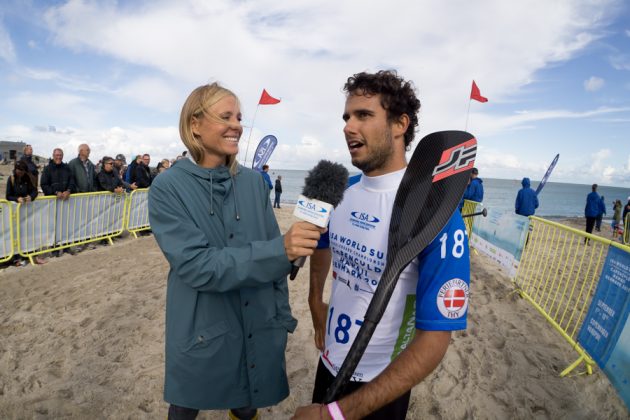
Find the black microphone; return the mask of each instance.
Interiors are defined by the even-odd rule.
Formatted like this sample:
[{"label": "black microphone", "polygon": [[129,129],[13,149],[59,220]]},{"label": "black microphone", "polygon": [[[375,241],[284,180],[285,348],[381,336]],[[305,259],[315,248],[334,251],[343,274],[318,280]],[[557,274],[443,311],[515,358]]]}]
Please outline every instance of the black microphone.
[{"label": "black microphone", "polygon": [[[343,165],[325,160],[320,160],[318,164],[310,170],[305,180],[303,192],[298,198],[294,212],[294,216],[321,227],[327,227],[331,212],[341,201],[344,193],[347,186],[349,174],[347,169]],[[292,262],[293,266],[290,276],[291,280],[295,279],[300,267],[304,265],[306,257],[300,257]]]}]

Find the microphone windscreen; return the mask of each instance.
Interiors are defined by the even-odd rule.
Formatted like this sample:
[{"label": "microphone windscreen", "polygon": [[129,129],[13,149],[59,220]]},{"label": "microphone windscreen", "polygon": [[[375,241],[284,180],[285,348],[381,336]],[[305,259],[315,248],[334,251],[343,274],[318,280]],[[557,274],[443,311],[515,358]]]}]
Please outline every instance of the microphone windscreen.
[{"label": "microphone windscreen", "polygon": [[320,160],[318,164],[310,170],[305,180],[305,184],[303,190],[303,195],[308,198],[322,201],[336,207],[341,201],[348,182],[349,175],[348,171],[343,165],[325,160]]}]

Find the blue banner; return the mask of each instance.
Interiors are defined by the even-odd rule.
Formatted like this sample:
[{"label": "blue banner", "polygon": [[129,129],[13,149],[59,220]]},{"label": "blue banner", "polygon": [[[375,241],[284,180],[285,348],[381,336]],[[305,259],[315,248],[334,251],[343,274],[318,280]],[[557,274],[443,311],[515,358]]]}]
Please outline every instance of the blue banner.
[{"label": "blue banner", "polygon": [[266,135],[260,142],[256,150],[253,160],[252,165],[252,169],[260,171],[262,170],[262,166],[266,163],[274,150],[277,144],[277,138],[272,135]]},{"label": "blue banner", "polygon": [[630,326],[628,322],[628,316],[630,308],[630,253],[615,247],[610,246],[595,294],[578,336],[578,341],[604,371],[611,381],[628,407],[630,407]]},{"label": "blue banner", "polygon": [[552,172],[559,158],[559,154],[557,154],[552,162],[549,167],[547,171],[543,177],[535,192],[537,193],[538,195],[543,188]]}]

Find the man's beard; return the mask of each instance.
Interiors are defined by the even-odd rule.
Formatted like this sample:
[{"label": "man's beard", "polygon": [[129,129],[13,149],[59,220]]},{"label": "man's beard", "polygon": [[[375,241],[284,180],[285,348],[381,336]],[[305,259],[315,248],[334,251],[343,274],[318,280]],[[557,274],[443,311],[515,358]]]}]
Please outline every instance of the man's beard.
[{"label": "man's beard", "polygon": [[391,129],[386,129],[384,135],[384,141],[379,143],[377,148],[372,147],[370,154],[365,159],[361,161],[357,159],[352,159],[352,164],[364,173],[369,173],[375,170],[382,168],[387,162],[393,154],[393,138]]}]

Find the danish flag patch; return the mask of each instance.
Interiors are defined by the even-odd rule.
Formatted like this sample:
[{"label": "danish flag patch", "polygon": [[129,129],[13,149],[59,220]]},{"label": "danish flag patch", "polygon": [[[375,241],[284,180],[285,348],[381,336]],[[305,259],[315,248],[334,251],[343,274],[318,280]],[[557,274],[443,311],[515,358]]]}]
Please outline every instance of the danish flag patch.
[{"label": "danish flag patch", "polygon": [[460,279],[456,278],[448,281],[440,288],[437,298],[437,306],[441,314],[445,317],[451,319],[461,318],[466,313],[468,305],[469,287],[467,283]]},{"label": "danish flag patch", "polygon": [[448,177],[454,174],[462,172],[472,168],[474,165],[476,154],[477,140],[473,138],[465,142],[443,151],[440,161],[434,169],[432,182],[436,182],[440,180]]}]

